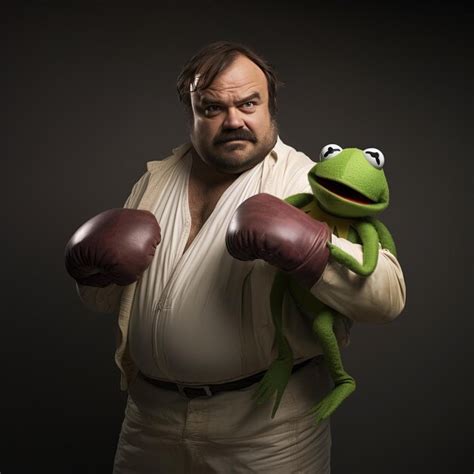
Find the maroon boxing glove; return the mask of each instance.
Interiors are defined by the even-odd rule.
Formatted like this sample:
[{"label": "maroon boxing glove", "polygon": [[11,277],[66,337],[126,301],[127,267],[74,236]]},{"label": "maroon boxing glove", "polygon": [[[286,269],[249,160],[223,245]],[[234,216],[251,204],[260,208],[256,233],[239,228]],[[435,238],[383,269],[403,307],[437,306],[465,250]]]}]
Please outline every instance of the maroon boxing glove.
[{"label": "maroon boxing glove", "polygon": [[329,258],[329,250],[326,244],[330,239],[331,233],[327,224],[312,218],[304,212],[280,199],[267,193],[260,193],[245,200],[236,210],[228,227],[226,237],[226,245],[230,254],[240,260],[261,259],[283,271],[287,272],[309,290],[320,277],[325,268]]},{"label": "maroon boxing glove", "polygon": [[90,286],[103,287],[113,283],[120,285],[127,285],[137,280],[150,264],[154,256],[156,248],[161,239],[160,228],[155,216],[149,211],[124,208],[118,208],[104,211],[86,222],[75,232],[67,244],[65,250],[65,263],[67,271],[78,283]]}]

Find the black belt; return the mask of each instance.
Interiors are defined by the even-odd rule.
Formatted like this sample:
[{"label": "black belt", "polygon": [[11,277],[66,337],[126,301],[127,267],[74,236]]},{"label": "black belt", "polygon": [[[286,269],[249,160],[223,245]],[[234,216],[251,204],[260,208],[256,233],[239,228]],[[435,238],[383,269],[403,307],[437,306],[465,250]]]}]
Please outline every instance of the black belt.
[{"label": "black belt", "polygon": [[[188,398],[194,398],[200,396],[206,396],[210,397],[218,392],[222,391],[242,389],[259,381],[265,374],[267,370],[263,371],[252,375],[246,378],[241,379],[221,384],[185,386],[181,384],[174,383],[151,378],[139,371],[138,375],[151,384],[160,388],[168,389],[178,391]],[[312,358],[294,365],[291,373],[293,373],[313,360]]]}]

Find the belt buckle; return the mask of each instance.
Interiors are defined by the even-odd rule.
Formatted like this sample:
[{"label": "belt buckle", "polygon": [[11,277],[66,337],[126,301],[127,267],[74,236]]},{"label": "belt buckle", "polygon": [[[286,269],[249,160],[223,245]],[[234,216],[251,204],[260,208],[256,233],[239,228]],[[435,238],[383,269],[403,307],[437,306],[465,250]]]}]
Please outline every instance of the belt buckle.
[{"label": "belt buckle", "polygon": [[187,398],[193,398],[188,396],[183,389],[188,388],[193,389],[197,388],[204,389],[206,397],[212,397],[212,393],[209,386],[205,385],[201,386],[188,386],[177,383],[176,383],[179,393]]}]

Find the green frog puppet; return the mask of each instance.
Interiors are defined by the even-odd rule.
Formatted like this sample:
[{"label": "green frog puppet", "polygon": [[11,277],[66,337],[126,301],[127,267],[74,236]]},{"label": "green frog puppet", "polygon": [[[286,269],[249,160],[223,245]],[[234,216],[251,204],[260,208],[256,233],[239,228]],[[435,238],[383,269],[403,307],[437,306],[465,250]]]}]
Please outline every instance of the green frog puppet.
[{"label": "green frog puppet", "polygon": [[[290,196],[284,200],[317,220],[326,222],[334,235],[362,245],[363,259],[361,263],[331,242],[327,243],[332,258],[359,275],[368,277],[374,270],[377,263],[379,247],[387,249],[396,257],[396,248],[390,233],[384,224],[374,217],[389,205],[389,190],[383,169],[384,157],[381,151],[375,148],[358,149],[354,148],[342,149],[339,145],[329,144],[322,149],[319,162],[307,173],[313,194],[303,193]],[[338,344],[333,328],[335,318],[343,318],[347,328],[351,326],[352,321],[321,302],[286,273],[277,271],[272,287],[270,298],[272,316],[275,327],[275,340],[278,350],[278,357],[271,365],[252,396],[259,404],[266,402],[276,391],[276,399],[272,414],[274,418],[291,373],[293,362],[293,353],[283,333],[282,322],[282,307],[284,296],[287,290],[301,311],[312,319],[312,329],[322,348],[324,359],[334,383],[333,390],[310,410],[317,422],[329,417],[334,411],[355,389],[355,381],[343,368]]]}]

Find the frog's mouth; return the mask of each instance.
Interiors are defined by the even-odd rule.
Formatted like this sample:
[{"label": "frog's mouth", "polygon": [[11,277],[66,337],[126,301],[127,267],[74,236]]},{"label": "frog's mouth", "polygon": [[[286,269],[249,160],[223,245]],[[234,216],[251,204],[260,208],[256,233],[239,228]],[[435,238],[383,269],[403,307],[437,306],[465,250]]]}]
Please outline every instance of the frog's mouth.
[{"label": "frog's mouth", "polygon": [[376,202],[370,199],[361,193],[355,190],[344,184],[325,178],[314,176],[317,182],[322,186],[331,192],[345,199],[356,202],[362,204],[376,204]]}]

